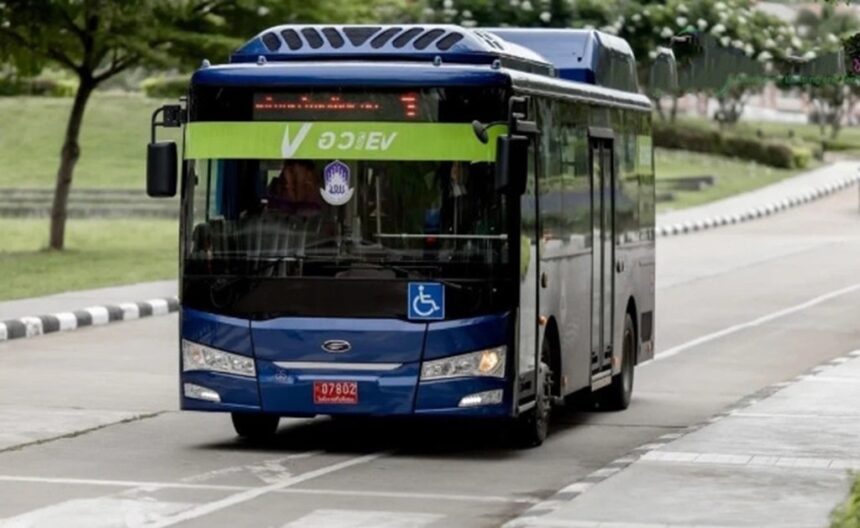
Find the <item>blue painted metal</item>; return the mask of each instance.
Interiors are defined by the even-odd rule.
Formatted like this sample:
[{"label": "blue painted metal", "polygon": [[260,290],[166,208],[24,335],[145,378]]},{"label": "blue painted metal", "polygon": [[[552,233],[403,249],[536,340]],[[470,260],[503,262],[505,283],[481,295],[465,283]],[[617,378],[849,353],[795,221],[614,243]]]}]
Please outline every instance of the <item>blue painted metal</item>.
[{"label": "blue painted metal", "polygon": [[[267,360],[257,360],[257,368],[263,411],[288,415],[327,414],[394,415],[406,415],[412,413],[420,367],[420,363],[416,362],[406,364],[394,370],[378,371],[369,371],[289,369],[280,367]],[[313,404],[313,385],[314,381],[354,381],[358,383],[358,404]]]},{"label": "blue painted metal", "polygon": [[428,63],[375,63],[367,62],[345,63],[328,63],[267,64],[263,66],[244,64],[214,66],[197,70],[192,77],[192,85],[279,87],[339,87],[352,84],[368,87],[415,87],[476,86],[509,86],[510,77],[502,71],[471,65],[448,65],[444,67],[435,67]]},{"label": "blue painted metal", "polygon": [[[504,379],[494,378],[481,378],[475,377],[426,382],[419,384],[415,405],[415,414],[497,415],[502,416],[509,414],[512,407],[511,398],[510,382]],[[458,404],[463,397],[473,394],[494,389],[504,389],[503,403],[491,405],[459,408]]]},{"label": "blue painted metal", "polygon": [[[407,363],[420,361],[426,329],[425,323],[411,323],[393,319],[326,318],[301,318],[288,317],[250,323],[257,360],[274,361],[320,361],[336,363]],[[351,348],[348,352],[336,354],[325,351],[322,346],[326,340],[343,340],[349,342]]]},{"label": "blue painted metal", "polygon": [[250,321],[246,319],[241,319],[213,314],[184,307],[181,312],[181,338],[222,350],[253,357],[253,347],[251,342]]},{"label": "blue painted metal", "polygon": [[422,25],[285,25],[269,28],[252,38],[232,55],[231,62],[258,62],[262,56],[268,62],[283,61],[367,60],[380,61],[390,60],[431,62],[438,58],[444,63],[491,64],[498,59],[510,67],[552,75],[552,66],[540,55],[515,43],[507,42],[484,30],[466,28],[454,25],[426,24]]},{"label": "blue painted metal", "polygon": [[180,390],[183,395],[183,383],[192,383],[208,388],[217,392],[221,399],[221,404],[181,396],[181,408],[185,410],[226,410],[239,408],[260,410],[260,401],[257,379],[220,373],[203,371],[188,371],[182,373],[180,378]]},{"label": "blue painted metal", "polygon": [[559,78],[572,81],[598,85],[638,93],[635,59],[632,49],[625,40],[613,35],[594,30],[493,28],[486,30],[506,41],[516,43],[541,55],[555,66]]},{"label": "blue painted metal", "polygon": [[510,314],[501,314],[432,323],[428,325],[428,330],[423,357],[425,361],[498,346],[506,344],[508,340],[508,330],[510,319]]}]

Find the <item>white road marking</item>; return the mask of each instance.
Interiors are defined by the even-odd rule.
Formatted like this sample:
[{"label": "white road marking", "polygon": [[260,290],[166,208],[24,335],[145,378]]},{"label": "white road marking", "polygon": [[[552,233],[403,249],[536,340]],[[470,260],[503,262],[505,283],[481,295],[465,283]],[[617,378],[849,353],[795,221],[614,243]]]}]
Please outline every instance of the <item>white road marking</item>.
[{"label": "white road marking", "polygon": [[184,489],[207,490],[224,490],[229,491],[254,489],[253,487],[241,486],[206,484],[178,483],[170,482],[140,481],[99,479],[36,477],[13,475],[0,475],[0,482],[36,483],[45,484],[61,484],[77,486],[120,487],[154,489]]},{"label": "white road marking", "polygon": [[283,528],[420,528],[442,519],[445,515],[437,514],[406,512],[376,511],[319,509],[284,525]]},{"label": "white road marking", "polygon": [[734,325],[700,337],[658,353],[657,353],[651,363],[674,356],[698,346],[747,329],[756,327],[807,309],[841,296],[860,290],[860,282],[859,283],[824,294],[799,304],[766,315],[747,322]]},{"label": "white road marking", "polygon": [[148,525],[152,521],[188,508],[191,504],[128,499],[105,498],[95,499],[74,499],[55,504],[0,521],[0,528],[51,528],[59,526],[66,528],[111,528],[121,526],[139,527]]},{"label": "white road marking", "polygon": [[649,462],[657,462],[691,464],[706,464],[765,467],[781,467],[843,470],[860,468],[860,459],[843,459],[812,457],[771,456],[748,454],[702,453],[663,451],[653,451],[643,456],[641,460]]},{"label": "white road marking", "polygon": [[502,503],[509,504],[513,503],[536,504],[541,501],[534,497],[512,497],[502,496],[451,494],[407,492],[375,491],[341,490],[333,490],[310,488],[290,488],[276,491],[279,493],[292,494],[325,495],[365,497],[371,497],[387,499],[413,499],[447,501]]},{"label": "white road marking", "polygon": [[370,462],[383,456],[385,453],[376,453],[350,459],[301,474],[297,476],[288,478],[280,482],[266,486],[251,489],[231,495],[219,500],[203,504],[160,521],[149,526],[148,528],[160,528],[171,526],[207,515],[257,498],[268,493],[281,490],[321,476],[354,466]]}]

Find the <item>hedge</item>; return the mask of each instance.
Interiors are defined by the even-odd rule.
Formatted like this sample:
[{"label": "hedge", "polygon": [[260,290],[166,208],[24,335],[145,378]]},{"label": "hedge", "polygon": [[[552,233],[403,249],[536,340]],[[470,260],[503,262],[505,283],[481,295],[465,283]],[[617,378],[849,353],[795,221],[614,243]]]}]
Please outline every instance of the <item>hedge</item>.
[{"label": "hedge", "polygon": [[186,94],[189,86],[190,78],[186,76],[159,76],[148,78],[141,82],[140,86],[142,91],[149,97],[156,98],[177,98]]},{"label": "hedge", "polygon": [[778,168],[790,169],[807,167],[811,161],[813,153],[807,148],[792,145],[785,142],[764,140],[722,133],[715,130],[708,130],[677,123],[673,124],[655,123],[653,133],[655,146],[671,149],[677,149],[739,158]]},{"label": "hedge", "polygon": [[18,78],[9,77],[5,78],[0,78],[0,95],[7,96],[29,95],[34,96],[69,97],[74,96],[78,83],[70,79],[61,79],[44,77],[28,78]]}]

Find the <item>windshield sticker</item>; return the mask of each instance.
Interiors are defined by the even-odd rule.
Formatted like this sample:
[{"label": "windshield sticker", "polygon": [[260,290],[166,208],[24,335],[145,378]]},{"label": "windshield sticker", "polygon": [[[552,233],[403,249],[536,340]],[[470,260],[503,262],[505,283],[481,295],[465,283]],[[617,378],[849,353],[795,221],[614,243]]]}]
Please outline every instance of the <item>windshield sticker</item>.
[{"label": "windshield sticker", "polygon": [[354,190],[350,185],[350,169],[348,165],[340,161],[334,161],[325,166],[323,173],[324,187],[320,189],[321,197],[329,204],[335,206],[340,206],[346,204],[352,197]]},{"label": "windshield sticker", "polygon": [[488,129],[489,139],[485,144],[477,138],[471,124],[465,123],[334,122],[192,122],[187,125],[185,140],[185,159],[316,159],[367,160],[491,162],[495,160],[496,139],[507,132],[506,125],[493,125]]}]

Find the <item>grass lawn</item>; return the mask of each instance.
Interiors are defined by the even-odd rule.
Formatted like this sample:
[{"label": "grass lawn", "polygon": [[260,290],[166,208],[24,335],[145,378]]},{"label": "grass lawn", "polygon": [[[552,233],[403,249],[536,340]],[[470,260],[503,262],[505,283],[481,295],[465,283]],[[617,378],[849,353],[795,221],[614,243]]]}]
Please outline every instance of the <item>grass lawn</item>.
[{"label": "grass lawn", "polygon": [[[820,144],[822,138],[819,126],[814,124],[801,123],[764,122],[754,121],[741,121],[726,129],[726,132],[748,137],[757,137],[757,131],[761,129],[764,139],[789,139],[790,131],[794,132],[794,138],[815,144]],[[842,127],[835,142],[847,146],[853,146],[853,150],[860,150],[860,126]],[[697,117],[685,116],[677,118],[680,123],[704,129],[717,130],[718,126],[714,120]],[[828,128],[823,139],[830,140]]]},{"label": "grass lawn", "polygon": [[171,278],[177,276],[178,226],[174,220],[70,220],[67,226],[67,250],[62,253],[42,250],[48,243],[48,219],[0,219],[0,232],[4,233],[0,256],[0,301],[69,291]]},{"label": "grass lawn", "polygon": [[[146,145],[149,139],[151,113],[166,101],[147,98],[139,94],[111,93],[95,93],[90,100],[84,118],[81,140],[81,156],[75,170],[73,187],[144,188]],[[23,97],[0,97],[0,168],[0,187],[50,187],[54,185],[66,122],[72,102],[72,98]],[[159,131],[159,138],[179,138],[176,130]]]},{"label": "grass lawn", "polygon": [[658,211],[663,211],[694,206],[758,188],[797,174],[803,171],[797,170],[779,169],[737,159],[678,150],[656,149],[655,160],[658,191],[667,188],[659,182],[668,178],[692,176],[712,175],[716,177],[715,185],[699,191],[679,191],[671,190],[675,198],[672,202],[658,202]]}]

